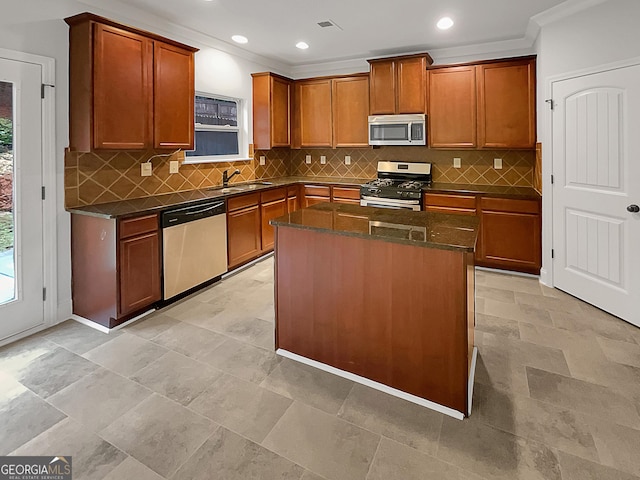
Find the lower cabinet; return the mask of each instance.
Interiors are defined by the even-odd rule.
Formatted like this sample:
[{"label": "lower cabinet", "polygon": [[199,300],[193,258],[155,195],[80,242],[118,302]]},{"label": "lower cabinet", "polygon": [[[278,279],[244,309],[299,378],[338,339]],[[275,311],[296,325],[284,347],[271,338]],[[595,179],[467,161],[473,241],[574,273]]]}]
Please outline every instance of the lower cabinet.
[{"label": "lower cabinet", "polygon": [[478,215],[480,220],[480,228],[475,255],[476,265],[535,274],[539,274],[541,265],[541,203],[539,199],[524,199],[498,198],[485,195],[432,193],[424,193],[424,210],[429,211],[454,214]]},{"label": "lower cabinet", "polygon": [[111,219],[72,214],[72,283],[73,313],[109,328],[113,328],[147,309],[162,299],[161,288],[161,260],[159,218],[157,214],[146,215],[121,219]]},{"label": "lower cabinet", "polygon": [[300,201],[299,202],[300,193],[299,195],[300,190],[300,186],[298,185],[287,186],[287,213],[291,213],[299,209]]},{"label": "lower cabinet", "polygon": [[260,193],[254,193],[230,198],[227,202],[227,228],[228,262],[229,270],[258,257],[262,253],[260,210]]},{"label": "lower cabinet", "polygon": [[327,202],[331,202],[331,187],[327,185],[303,185],[303,207],[308,207],[318,203]]},{"label": "lower cabinet", "polygon": [[523,200],[499,198],[480,197],[480,247],[476,255],[476,261],[477,265],[520,271],[539,275],[541,264],[541,219],[540,202],[536,200]]},{"label": "lower cabinet", "polygon": [[260,208],[261,218],[261,229],[262,251],[266,253],[274,248],[274,229],[269,223],[272,219],[283,216],[287,213],[287,189],[284,187],[261,193],[261,204]]}]

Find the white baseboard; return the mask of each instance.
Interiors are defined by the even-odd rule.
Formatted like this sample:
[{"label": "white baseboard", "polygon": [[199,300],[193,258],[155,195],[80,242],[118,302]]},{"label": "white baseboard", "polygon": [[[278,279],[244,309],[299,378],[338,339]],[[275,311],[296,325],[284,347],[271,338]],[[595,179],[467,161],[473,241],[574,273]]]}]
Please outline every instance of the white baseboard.
[{"label": "white baseboard", "polygon": [[542,268],[540,272],[540,283],[548,287],[553,288],[553,283],[551,277],[546,269]]},{"label": "white baseboard", "polygon": [[467,415],[470,416],[472,411],[472,407],[473,389],[474,385],[476,364],[477,362],[478,348],[474,345],[472,356],[472,360],[469,374],[468,385],[468,410]]},{"label": "white baseboard", "polygon": [[54,325],[65,321],[71,318],[73,309],[72,308],[72,301],[73,300],[69,299],[62,302],[63,303],[58,303],[56,317]]},{"label": "white baseboard", "polygon": [[464,414],[456,410],[408,393],[343,370],[322,363],[296,354],[279,348],[275,353],[281,356],[313,367],[369,387],[425,407],[460,420],[464,420]]},{"label": "white baseboard", "polygon": [[75,321],[99,331],[103,333],[110,334],[108,333],[113,332],[125,327],[152,313],[156,311],[155,309],[151,309],[115,327],[110,329],[86,318],[73,314],[68,317]]}]

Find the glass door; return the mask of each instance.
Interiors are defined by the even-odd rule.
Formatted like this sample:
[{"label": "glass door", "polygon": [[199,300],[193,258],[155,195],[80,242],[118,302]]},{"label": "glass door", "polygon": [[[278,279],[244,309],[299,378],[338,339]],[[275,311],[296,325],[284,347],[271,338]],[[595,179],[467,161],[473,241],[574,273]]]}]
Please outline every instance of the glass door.
[{"label": "glass door", "polygon": [[2,81],[0,85],[0,304],[6,303],[15,299],[14,220],[13,182],[14,172],[14,160],[13,145],[14,141],[13,120],[13,83]]}]

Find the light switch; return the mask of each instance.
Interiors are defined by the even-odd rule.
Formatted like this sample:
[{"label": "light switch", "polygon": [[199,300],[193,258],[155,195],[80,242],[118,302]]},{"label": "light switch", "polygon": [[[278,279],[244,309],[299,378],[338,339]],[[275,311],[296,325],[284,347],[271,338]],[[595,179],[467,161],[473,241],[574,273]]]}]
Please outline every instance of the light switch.
[{"label": "light switch", "polygon": [[501,169],[503,168],[502,159],[500,158],[494,158],[494,169]]},{"label": "light switch", "polygon": [[141,164],[141,176],[151,176],[152,174],[152,164],[149,162],[145,162]]},{"label": "light switch", "polygon": [[345,155],[345,165],[350,165],[351,163],[351,157],[347,155],[346,157]]},{"label": "light switch", "polygon": [[320,163],[324,165],[325,163],[326,165],[326,156],[322,155],[321,157],[320,155]]},{"label": "light switch", "polygon": [[456,168],[461,168],[461,158],[456,158],[458,157],[454,158],[453,159],[453,167]]},{"label": "light switch", "polygon": [[307,164],[311,164],[311,155],[306,155],[305,159],[305,163]]},{"label": "light switch", "polygon": [[259,158],[259,165],[264,166],[266,164],[266,160],[265,156],[262,156],[262,154]]},{"label": "light switch", "polygon": [[175,160],[173,160],[169,162],[169,173],[171,174],[175,174],[179,172],[179,161]]}]

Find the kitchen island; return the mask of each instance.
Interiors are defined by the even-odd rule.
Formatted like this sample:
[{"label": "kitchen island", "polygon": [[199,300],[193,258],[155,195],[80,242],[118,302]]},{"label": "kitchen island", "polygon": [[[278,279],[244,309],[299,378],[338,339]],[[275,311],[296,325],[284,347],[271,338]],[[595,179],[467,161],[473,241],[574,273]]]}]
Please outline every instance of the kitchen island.
[{"label": "kitchen island", "polygon": [[277,218],[271,222],[276,230],[275,258],[276,306],[276,353],[370,386],[461,419],[470,413],[475,356],[474,341],[474,247],[477,239],[478,219],[466,216],[323,203]]}]

